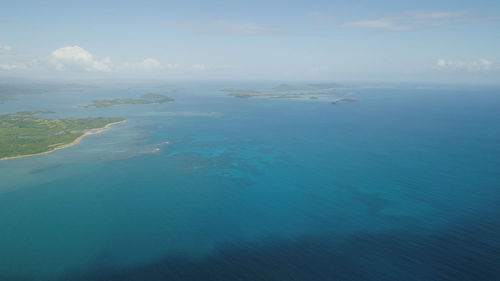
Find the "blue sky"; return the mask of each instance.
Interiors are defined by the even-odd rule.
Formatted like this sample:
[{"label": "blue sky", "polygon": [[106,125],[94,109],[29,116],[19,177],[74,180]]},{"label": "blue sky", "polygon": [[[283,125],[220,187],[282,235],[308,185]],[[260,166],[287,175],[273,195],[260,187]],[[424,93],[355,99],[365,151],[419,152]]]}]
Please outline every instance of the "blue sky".
[{"label": "blue sky", "polygon": [[0,76],[49,79],[108,78],[148,78],[178,80],[290,80],[447,82],[494,83],[500,81],[500,1],[302,1],[45,1],[4,1],[0,13]]}]

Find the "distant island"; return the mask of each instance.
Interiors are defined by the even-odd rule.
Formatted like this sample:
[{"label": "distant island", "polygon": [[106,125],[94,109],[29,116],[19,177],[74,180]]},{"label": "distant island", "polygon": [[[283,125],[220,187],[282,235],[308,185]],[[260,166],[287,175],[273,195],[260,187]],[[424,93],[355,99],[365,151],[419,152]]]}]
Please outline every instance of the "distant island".
[{"label": "distant island", "polygon": [[279,85],[267,90],[242,89],[236,88],[222,89],[221,91],[227,92],[229,96],[240,98],[254,98],[258,97],[263,98],[283,99],[304,100],[328,101],[334,103],[343,99],[337,99],[336,96],[347,94],[337,90],[346,88],[336,83],[318,83],[316,84],[295,84],[297,85],[283,84]]},{"label": "distant island", "polygon": [[271,89],[274,91],[309,91],[328,90],[332,90],[336,89],[341,88],[341,85],[334,83],[318,83],[314,84],[296,84],[298,85],[283,84],[276,86]]},{"label": "distant island", "polygon": [[117,106],[131,104],[159,104],[166,103],[174,101],[174,98],[170,97],[170,96],[152,93],[147,94],[143,95],[139,98],[122,98],[110,99],[96,100],[91,104],[84,106],[86,108],[99,108],[104,107]]},{"label": "distant island", "polygon": [[35,95],[42,94],[50,92],[67,91],[72,91],[79,90],[86,87],[85,85],[79,84],[63,83],[65,84],[57,83],[33,82],[26,83],[14,82],[0,79],[0,104],[7,102],[7,101],[16,99],[19,95]]},{"label": "distant island", "polygon": [[45,119],[34,116],[43,113],[53,113],[50,111],[26,111],[7,115],[0,115],[0,160],[5,160],[48,153],[77,144],[85,136],[102,132],[114,124],[126,121],[122,118],[87,118],[77,119],[73,118],[57,119]]},{"label": "distant island", "polygon": [[12,114],[10,115],[13,116],[34,116],[44,114],[51,114],[56,113],[50,110],[38,110],[36,111],[23,111]]},{"label": "distant island", "polygon": [[263,91],[259,91],[250,89],[241,89],[232,88],[228,89],[224,89],[220,91],[228,92],[228,95],[240,98],[244,98],[257,97],[269,96],[269,94]]},{"label": "distant island", "polygon": [[14,95],[9,93],[4,93],[0,92],[0,103],[4,103],[2,102],[12,99]]},{"label": "distant island", "polygon": [[341,98],[339,99],[338,99],[332,102],[332,104],[337,104],[343,102],[356,102],[360,100],[353,98]]}]

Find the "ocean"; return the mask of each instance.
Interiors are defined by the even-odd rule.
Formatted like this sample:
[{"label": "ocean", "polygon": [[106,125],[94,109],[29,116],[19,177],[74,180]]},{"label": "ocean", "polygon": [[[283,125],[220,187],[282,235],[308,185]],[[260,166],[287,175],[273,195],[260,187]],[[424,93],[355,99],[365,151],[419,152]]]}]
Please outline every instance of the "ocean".
[{"label": "ocean", "polygon": [[[449,280],[500,280],[500,88],[491,86],[389,85],[374,87],[354,87],[344,90],[359,102],[330,103],[321,101],[262,98],[234,98],[219,90],[232,87],[263,89],[270,87],[270,83],[189,83],[115,84],[21,96],[0,105],[0,113],[11,113],[23,110],[54,110],[45,118],[106,116],[123,117],[128,120],[101,134],[85,137],[78,145],[49,154],[0,162],[0,280]],[[165,93],[176,98],[173,103],[87,109],[80,106],[101,98],[136,97],[148,92]]]}]

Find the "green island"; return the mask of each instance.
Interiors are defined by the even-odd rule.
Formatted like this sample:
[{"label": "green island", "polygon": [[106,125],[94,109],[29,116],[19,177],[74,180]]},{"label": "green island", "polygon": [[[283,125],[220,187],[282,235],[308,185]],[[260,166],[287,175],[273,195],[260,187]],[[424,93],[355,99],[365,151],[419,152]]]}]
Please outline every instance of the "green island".
[{"label": "green island", "polygon": [[170,97],[170,96],[152,93],[147,94],[143,95],[139,98],[124,98],[108,99],[96,100],[91,104],[84,106],[86,108],[97,108],[115,106],[133,104],[159,104],[166,103],[174,101],[174,98]]},{"label": "green island", "polygon": [[36,111],[25,111],[17,112],[13,114],[10,115],[12,116],[36,116],[42,114],[52,114],[56,112],[49,110],[38,110]]},{"label": "green island", "polygon": [[19,112],[14,114],[4,115],[0,115],[0,160],[4,160],[22,157],[48,153],[77,144],[85,135],[96,134],[102,132],[113,124],[125,121],[123,118],[86,118],[78,119],[74,118],[56,119],[45,119],[34,116],[41,113],[51,113],[48,111],[31,111],[29,112]]},{"label": "green island", "polygon": [[335,102],[335,96],[346,95],[345,93],[337,91],[340,89],[345,89],[341,85],[333,83],[319,83],[317,84],[299,84],[295,85],[283,84],[273,87],[267,90],[241,89],[235,88],[223,89],[220,91],[227,92],[229,96],[232,96],[238,98],[252,98],[257,97],[264,98],[283,99],[306,100],[315,100]]},{"label": "green island", "polygon": [[224,89],[220,91],[228,92],[228,95],[235,97],[242,98],[246,98],[264,96],[269,96],[269,94],[263,91],[259,91],[250,89],[241,89],[232,88],[228,89]]},{"label": "green island", "polygon": [[360,100],[353,98],[341,98],[339,99],[338,99],[332,102],[332,104],[337,104],[343,102],[357,102]]}]

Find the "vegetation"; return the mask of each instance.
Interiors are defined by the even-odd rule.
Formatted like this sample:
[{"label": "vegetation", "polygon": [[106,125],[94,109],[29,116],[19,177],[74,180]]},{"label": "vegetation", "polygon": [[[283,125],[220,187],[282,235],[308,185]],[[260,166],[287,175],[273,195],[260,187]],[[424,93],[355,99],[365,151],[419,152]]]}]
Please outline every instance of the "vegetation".
[{"label": "vegetation", "polygon": [[84,106],[86,108],[95,108],[115,106],[130,104],[160,104],[175,101],[172,97],[166,95],[162,95],[153,93],[149,93],[144,95],[139,98],[121,98],[111,99],[95,100],[92,104]]},{"label": "vegetation", "polygon": [[233,89],[225,89],[221,90],[229,93],[228,95],[240,98],[245,98],[263,96],[268,96],[268,94],[266,92],[258,91],[250,89],[235,89],[231,88]]},{"label": "vegetation", "polygon": [[50,110],[39,110],[37,111],[24,111],[18,112],[14,114],[10,115],[13,116],[34,116],[42,114],[51,114],[56,113]]},{"label": "vegetation", "polygon": [[0,159],[9,157],[13,157],[48,152],[72,143],[84,134],[87,130],[102,128],[109,124],[125,120],[121,118],[90,118],[78,119],[72,118],[52,120],[34,117],[35,113],[43,112],[48,114],[48,111],[34,111],[29,114],[26,112],[22,112],[10,115],[0,115]]},{"label": "vegetation", "polygon": [[332,104],[336,104],[342,102],[356,102],[360,100],[353,98],[340,98],[342,99],[338,99],[332,102]]},{"label": "vegetation", "polygon": [[268,90],[238,89],[233,88],[227,89],[223,89],[224,92],[228,92],[228,95],[239,98],[246,98],[259,97],[264,98],[285,99],[308,100],[335,101],[332,96],[339,95],[345,95],[344,93],[336,91],[342,86],[334,83],[320,83],[318,84],[299,84],[295,85],[283,84],[274,87]]}]

